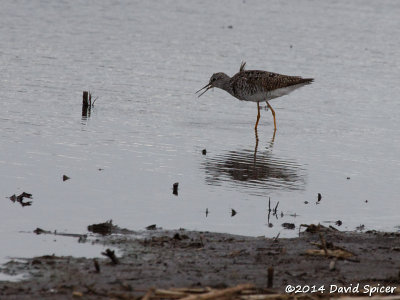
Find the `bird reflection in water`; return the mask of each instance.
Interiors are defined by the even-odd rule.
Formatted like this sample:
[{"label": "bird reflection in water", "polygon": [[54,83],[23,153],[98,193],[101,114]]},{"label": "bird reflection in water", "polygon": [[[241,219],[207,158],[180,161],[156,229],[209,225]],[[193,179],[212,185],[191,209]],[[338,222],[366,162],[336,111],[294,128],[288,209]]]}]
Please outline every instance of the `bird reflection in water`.
[{"label": "bird reflection in water", "polygon": [[255,149],[247,150],[230,151],[212,158],[208,158],[204,163],[204,167],[206,174],[206,183],[213,185],[220,185],[225,182],[232,184],[236,187],[242,188],[247,187],[257,194],[264,194],[266,191],[279,189],[288,190],[303,190],[305,186],[305,171],[302,166],[291,160],[277,158],[272,153],[275,137],[275,130],[268,147],[261,151],[258,150],[259,142],[257,130],[255,132]]}]

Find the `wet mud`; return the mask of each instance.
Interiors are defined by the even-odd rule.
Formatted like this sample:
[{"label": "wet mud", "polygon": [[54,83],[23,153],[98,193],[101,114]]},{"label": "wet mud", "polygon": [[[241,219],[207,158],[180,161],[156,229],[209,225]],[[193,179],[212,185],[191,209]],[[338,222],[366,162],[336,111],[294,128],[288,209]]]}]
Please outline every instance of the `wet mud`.
[{"label": "wet mud", "polygon": [[175,231],[155,230],[134,233],[127,231],[118,234],[100,235],[94,242],[116,250],[116,261],[109,255],[94,259],[69,257],[45,256],[23,259],[15,259],[2,266],[1,271],[8,274],[30,274],[28,279],[18,282],[0,282],[0,299],[69,299],[73,298],[92,299],[133,299],[144,296],[150,288],[166,289],[175,287],[198,288],[208,287],[217,288],[226,288],[245,283],[253,284],[257,289],[266,289],[278,293],[284,293],[287,284],[317,286],[360,284],[379,284],[387,286],[396,286],[399,282],[400,242],[398,233],[383,233],[371,231],[366,233],[342,232],[326,228],[320,229],[310,225],[305,232],[300,233],[299,237],[287,239],[258,237],[248,237],[217,233],[180,230]]}]

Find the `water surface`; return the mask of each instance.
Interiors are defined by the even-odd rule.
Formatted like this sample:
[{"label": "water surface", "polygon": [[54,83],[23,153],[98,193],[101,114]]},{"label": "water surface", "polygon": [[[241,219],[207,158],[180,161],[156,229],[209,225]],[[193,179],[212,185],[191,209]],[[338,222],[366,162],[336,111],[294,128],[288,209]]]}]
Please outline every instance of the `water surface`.
[{"label": "water surface", "polygon": [[[292,222],[296,224],[342,220],[342,230],[352,230],[363,223],[367,229],[394,231],[398,224],[399,207],[400,125],[399,113],[400,39],[400,4],[396,1],[332,1],[326,2],[302,1],[27,1],[3,1],[0,17],[0,99],[0,190],[4,200],[0,202],[1,238],[8,246],[0,249],[0,257],[25,256],[48,254],[98,255],[100,249],[75,248],[77,241],[72,239],[64,246],[24,232],[39,228],[85,234],[87,225],[112,219],[115,224],[135,230],[154,224],[169,229],[182,228],[258,236],[295,236],[297,231],[282,230],[281,223]],[[285,97],[270,101],[277,114],[277,132],[273,137],[273,118],[264,105],[258,129],[258,144],[254,132],[257,109],[255,104],[238,101],[222,90],[209,91],[199,99],[193,93],[207,83],[212,73],[222,71],[232,75],[238,71],[241,61],[247,61],[247,69],[262,69],[280,73],[315,78],[315,82]],[[89,90],[98,98],[89,118],[81,117],[81,99],[83,90]],[[22,207],[6,198],[25,191],[33,194],[32,206]],[[279,201],[278,214],[268,221],[268,200],[274,208]],[[173,182],[179,182],[179,196],[172,195]],[[316,204],[318,192],[322,195],[321,204]],[[72,179],[62,182],[62,174]],[[238,213],[231,218],[231,208]]]}]

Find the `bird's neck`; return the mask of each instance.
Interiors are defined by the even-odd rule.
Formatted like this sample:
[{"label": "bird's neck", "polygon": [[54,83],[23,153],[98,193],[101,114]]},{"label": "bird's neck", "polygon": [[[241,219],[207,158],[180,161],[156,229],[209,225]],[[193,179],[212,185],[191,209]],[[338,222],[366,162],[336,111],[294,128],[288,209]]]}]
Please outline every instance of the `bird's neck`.
[{"label": "bird's neck", "polygon": [[220,88],[224,90],[232,95],[233,95],[233,91],[232,87],[230,83],[230,78],[228,77],[229,78],[225,78],[227,79],[223,81],[220,87]]}]

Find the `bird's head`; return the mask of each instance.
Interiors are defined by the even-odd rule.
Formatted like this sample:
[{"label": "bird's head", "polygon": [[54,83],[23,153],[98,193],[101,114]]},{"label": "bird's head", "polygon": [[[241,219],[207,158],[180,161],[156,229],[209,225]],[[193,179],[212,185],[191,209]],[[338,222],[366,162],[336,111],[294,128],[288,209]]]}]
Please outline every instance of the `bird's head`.
[{"label": "bird's head", "polygon": [[207,89],[205,91],[201,93],[198,97],[199,97],[205,93],[205,92],[214,87],[221,88],[223,88],[227,81],[229,81],[230,77],[224,73],[220,72],[218,73],[214,73],[211,77],[208,84],[196,92],[197,93],[203,90],[203,89]]}]

